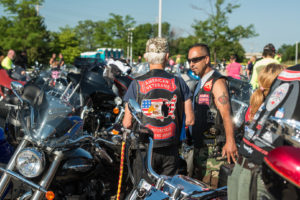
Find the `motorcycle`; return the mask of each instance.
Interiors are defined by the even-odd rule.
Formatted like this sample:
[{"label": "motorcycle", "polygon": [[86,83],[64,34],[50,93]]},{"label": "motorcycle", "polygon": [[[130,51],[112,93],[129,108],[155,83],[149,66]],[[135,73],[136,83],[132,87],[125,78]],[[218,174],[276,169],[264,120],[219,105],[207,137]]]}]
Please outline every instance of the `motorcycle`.
[{"label": "motorcycle", "polygon": [[[146,163],[146,167],[150,180],[142,179],[140,180],[139,184],[137,184],[126,198],[127,200],[144,199],[179,199],[216,199],[214,198],[223,199],[227,199],[227,188],[225,187],[220,188],[216,189],[212,189],[204,183],[183,175],[178,175],[171,177],[163,176],[158,174],[152,169],[151,164],[151,160],[153,143],[153,139],[149,136],[153,135],[152,131],[144,127],[140,120],[138,116],[142,115],[142,110],[136,101],[130,98],[128,106],[133,116],[139,124],[141,132],[134,137],[140,137],[144,141],[148,140],[148,151]],[[153,185],[152,180],[154,183]]]},{"label": "motorcycle", "polygon": [[6,105],[6,104],[10,104],[13,103],[11,97],[12,95],[11,84],[13,81],[17,81],[22,84],[24,85],[26,82],[18,80],[13,79],[8,73],[7,70],[3,69],[0,69],[0,109],[0,126],[4,127],[5,120],[9,109]]},{"label": "motorcycle", "polygon": [[142,75],[146,73],[150,70],[149,64],[146,62],[142,62],[144,63],[139,63],[138,65],[134,66],[132,71],[131,73],[133,77],[137,77]]},{"label": "motorcycle", "polygon": [[[111,86],[108,82],[103,76],[103,67],[85,62],[77,63],[77,67],[81,69],[81,73],[77,74],[72,72],[67,75],[69,82],[72,82],[73,86],[79,89],[80,101],[80,105],[79,114],[84,121],[84,130],[85,130],[91,133],[96,133],[101,130],[105,130],[120,122],[124,113],[124,108],[120,105],[122,105],[122,101],[121,97],[116,95],[113,91]],[[118,76],[115,81],[120,87],[119,91],[124,94],[129,85],[129,81],[125,83],[124,79],[128,80],[128,77]]]},{"label": "motorcycle", "polygon": [[11,87],[18,100],[18,106],[12,107],[16,114],[11,116],[11,120],[18,129],[17,138],[18,144],[14,152],[5,168],[0,167],[0,171],[3,172],[0,182],[0,196],[4,199],[4,193],[11,179],[15,178],[11,199],[29,199],[36,200],[45,198],[50,199],[56,198],[57,199],[92,199],[107,198],[112,195],[110,192],[113,187],[110,179],[113,173],[113,170],[110,165],[112,161],[106,152],[99,145],[97,139],[83,131],[83,126],[82,119],[76,116],[71,116],[75,109],[71,104],[73,91],[64,91],[61,95],[57,95],[57,92],[52,90],[45,91],[33,84],[27,84],[25,87],[21,84],[17,82],[12,82]]},{"label": "motorcycle", "polygon": [[263,162],[258,172],[260,172],[262,176],[261,176],[266,188],[272,195],[274,199],[299,199],[300,195],[299,182],[299,173],[298,169],[300,165],[299,153],[300,147],[300,122],[293,119],[288,119],[275,117],[271,116],[267,120],[264,128],[262,134],[267,135],[271,138],[273,138],[274,143],[270,144],[267,137],[261,138],[259,142],[263,143],[271,149],[268,154],[264,157]]}]

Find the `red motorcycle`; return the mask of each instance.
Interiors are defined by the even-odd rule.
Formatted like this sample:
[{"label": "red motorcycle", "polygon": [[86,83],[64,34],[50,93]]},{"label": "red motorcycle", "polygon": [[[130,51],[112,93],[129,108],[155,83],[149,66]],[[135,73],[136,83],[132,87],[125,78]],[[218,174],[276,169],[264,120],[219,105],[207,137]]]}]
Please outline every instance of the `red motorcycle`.
[{"label": "red motorcycle", "polygon": [[281,146],[269,152],[268,156],[264,158],[264,162],[262,170],[262,177],[265,184],[269,192],[273,195],[275,199],[287,200],[294,199],[300,199],[300,169],[299,171],[300,165],[300,148],[295,147],[291,146]]},{"label": "red motorcycle", "polygon": [[272,195],[274,199],[283,200],[300,199],[300,156],[300,122],[292,119],[281,119],[272,117],[271,119],[273,125],[271,126],[273,130],[277,130],[277,134],[284,139],[283,146],[278,147],[269,152],[267,156],[264,158],[264,162],[262,168],[262,178],[265,184],[266,188]]}]

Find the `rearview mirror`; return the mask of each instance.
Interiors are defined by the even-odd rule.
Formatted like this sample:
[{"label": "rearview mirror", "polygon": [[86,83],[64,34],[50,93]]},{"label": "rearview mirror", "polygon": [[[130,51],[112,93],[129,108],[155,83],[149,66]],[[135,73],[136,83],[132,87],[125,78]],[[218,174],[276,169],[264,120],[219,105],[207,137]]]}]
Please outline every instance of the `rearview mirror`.
[{"label": "rearview mirror", "polygon": [[142,114],[142,110],[139,104],[133,99],[129,99],[128,106],[129,109],[131,113],[136,120],[141,126],[142,124],[138,116],[140,116]]},{"label": "rearview mirror", "polygon": [[129,99],[129,102],[128,106],[129,104],[129,109],[131,112],[132,113],[139,114],[137,113],[142,113],[142,111],[140,105],[133,99]]},{"label": "rearview mirror", "polygon": [[24,86],[20,83],[16,81],[12,81],[14,82],[11,82],[11,87],[13,92],[22,103],[23,103],[23,98],[22,100],[21,96],[24,90]]}]

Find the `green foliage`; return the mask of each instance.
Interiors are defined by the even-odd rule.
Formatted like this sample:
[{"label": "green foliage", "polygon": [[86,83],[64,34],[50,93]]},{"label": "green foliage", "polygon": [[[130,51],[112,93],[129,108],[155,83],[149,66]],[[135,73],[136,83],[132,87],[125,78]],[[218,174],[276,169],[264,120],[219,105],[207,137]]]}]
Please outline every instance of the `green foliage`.
[{"label": "green foliage", "polygon": [[[143,57],[144,52],[145,54],[145,49],[146,43],[149,38],[153,37],[153,25],[149,23],[145,23],[147,24],[143,24],[136,26],[134,30],[133,31],[133,56],[135,57],[139,56],[139,55]],[[127,49],[126,50],[127,52]]]},{"label": "green foliage", "polygon": [[4,10],[10,14],[8,17],[2,17],[0,20],[0,32],[1,30],[0,45],[6,51],[10,49],[13,49],[18,52],[25,50],[27,51],[28,59],[29,62],[32,63],[37,60],[43,62],[46,56],[48,51],[49,33],[46,29],[43,18],[37,15],[36,11],[34,6],[43,2],[44,1],[38,0],[29,0],[25,1],[11,0],[0,0],[0,4],[4,7]]},{"label": "green foliage", "polygon": [[[102,47],[115,48],[123,48],[125,57],[130,43],[129,38],[130,31],[132,32],[133,38],[132,46],[133,50],[133,57],[143,56],[147,39],[158,36],[158,24],[152,24],[148,23],[136,25],[135,20],[129,15],[123,16],[111,13],[107,20],[94,21],[90,20],[81,21],[74,27],[65,26],[56,32],[47,31],[43,17],[37,15],[35,8],[36,5],[42,5],[43,0],[0,0],[0,4],[4,9],[7,15],[0,17],[0,53],[4,54],[10,49],[14,49],[18,52],[26,50],[30,64],[37,60],[43,63],[48,63],[52,53],[63,53],[66,63],[72,63],[75,57],[79,56],[80,52],[87,51],[94,51],[98,48]],[[179,54],[185,59],[189,47],[194,44],[202,42],[208,44],[211,50],[212,59],[218,61],[224,58],[228,60],[230,55],[235,54],[240,63],[244,58],[244,50],[239,42],[240,40],[257,36],[252,25],[245,26],[239,25],[230,29],[228,25],[228,15],[241,6],[228,0],[210,0],[210,13],[201,8],[194,7],[199,10],[205,12],[208,17],[204,20],[198,20],[193,24],[194,34],[186,37],[176,37],[177,33],[168,22],[162,23],[162,36],[168,38],[170,49],[170,55],[174,57]],[[279,50],[282,55],[283,61],[291,60],[295,60],[295,45],[283,45]]]},{"label": "green foliage", "polygon": [[79,21],[77,26],[75,28],[76,37],[81,41],[80,44],[80,49],[83,51],[92,51],[96,49],[95,36],[96,32],[95,28],[97,27],[97,23],[94,22],[90,20],[87,20],[83,21]]},{"label": "green foliage", "polygon": [[102,21],[100,21],[96,22],[95,38],[95,42],[99,48],[100,47],[119,48],[125,49],[127,47],[128,41],[127,43],[128,37],[128,29],[133,28],[135,24],[135,22],[131,16],[127,15],[125,17],[111,13],[109,18],[106,22]]},{"label": "green foliage", "polygon": [[[225,0],[210,0],[210,5],[213,5],[210,13],[206,12],[208,14],[208,18],[204,21],[200,20],[196,22],[193,26],[195,33],[196,37],[198,38],[198,42],[202,42],[208,44],[211,49],[211,54],[215,61],[218,59],[227,58],[232,54],[236,54],[239,61],[243,60],[244,56],[244,51],[242,47],[239,43],[239,40],[252,37],[257,36],[254,30],[254,26],[250,24],[247,28],[240,25],[231,29],[228,25],[228,19],[227,15],[233,12],[233,10],[238,8],[241,6],[237,4],[228,3],[226,4]],[[202,8],[196,8],[202,11],[204,11]],[[214,2],[214,4],[211,3]]]},{"label": "green foliage", "polygon": [[[144,52],[145,54],[146,43],[149,38],[152,38],[157,36],[158,32],[158,24],[154,24],[146,23],[147,24],[142,24],[135,27],[133,31],[133,57],[137,58],[139,56],[143,56]],[[171,33],[170,28],[170,24],[166,22],[165,22],[163,23],[162,24],[162,37],[165,37],[169,39],[170,41],[170,35]]]},{"label": "green foliage", "polygon": [[69,27],[65,27],[60,29],[60,33],[58,35],[58,41],[60,52],[61,53],[64,55],[65,62],[68,63],[73,63],[75,58],[79,56],[81,51],[80,50],[79,45],[79,41],[76,36],[75,30]]},{"label": "green foliage", "polygon": [[194,36],[190,36],[186,37],[182,37],[175,39],[171,40],[170,43],[170,54],[171,56],[179,54],[184,55],[183,58],[185,58],[187,54],[189,47],[198,42],[196,37]]},{"label": "green foliage", "polygon": [[[283,63],[284,61],[288,61],[292,60],[294,63],[296,51],[296,44],[292,45],[287,45],[285,44],[283,45],[278,49],[278,53],[281,53],[282,55],[282,59]],[[300,57],[300,44],[298,44],[298,60]]]}]

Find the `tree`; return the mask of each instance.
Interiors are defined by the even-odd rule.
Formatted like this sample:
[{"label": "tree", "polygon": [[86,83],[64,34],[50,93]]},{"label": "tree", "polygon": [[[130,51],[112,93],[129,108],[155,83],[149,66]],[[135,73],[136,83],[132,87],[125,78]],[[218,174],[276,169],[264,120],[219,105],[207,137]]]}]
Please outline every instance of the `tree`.
[{"label": "tree", "polygon": [[[293,61],[295,60],[296,48],[296,44],[292,45],[283,44],[278,50],[279,51],[277,52],[282,54],[282,61]],[[298,49],[298,58],[300,58],[300,52]]]},{"label": "tree", "polygon": [[60,28],[60,33],[58,33],[58,41],[60,52],[61,53],[64,55],[64,59],[66,63],[73,63],[76,57],[78,57],[80,54],[79,41],[74,30],[68,26],[67,26],[63,28]]},{"label": "tree", "polygon": [[134,27],[135,23],[134,19],[131,16],[127,15],[125,17],[111,13],[110,12],[110,17],[106,22],[102,21],[97,22],[95,34],[95,38],[97,46],[102,47],[116,48],[120,48],[124,49],[127,47],[128,43],[128,29]]},{"label": "tree", "polygon": [[141,24],[135,27],[135,28],[133,31],[133,57],[143,56],[144,52],[145,54],[146,43],[149,38],[153,37],[153,25],[149,23],[145,23],[147,24]]},{"label": "tree", "polygon": [[0,20],[0,29],[1,33],[0,44],[5,50],[12,49],[16,50],[17,52],[26,50],[27,52],[29,62],[32,63],[37,60],[42,62],[46,59],[48,51],[49,33],[46,29],[43,18],[37,14],[35,9],[35,5],[41,5],[43,2],[43,0],[28,0],[24,1],[12,0],[0,0],[0,4],[4,7],[5,12],[8,12],[9,16],[7,17],[2,17]]},{"label": "tree", "polygon": [[170,55],[178,55],[176,54],[186,55],[190,46],[196,43],[197,43],[197,38],[194,36],[190,36],[186,37],[181,37],[170,41]]},{"label": "tree", "polygon": [[[198,38],[198,42],[203,42],[209,45],[211,49],[212,55],[216,63],[217,60],[217,54],[219,58],[228,57],[232,54],[237,54],[239,60],[243,60],[244,51],[239,42],[240,39],[248,38],[253,37],[258,35],[254,32],[254,27],[252,24],[246,27],[240,25],[231,29],[228,25],[228,19],[227,15],[232,13],[234,9],[241,7],[237,4],[227,3],[226,5],[225,0],[209,0],[212,12],[208,12],[201,8],[194,6],[194,8],[205,12],[208,16],[207,20],[202,21],[200,20],[196,21],[193,27],[195,31],[195,34]],[[214,4],[211,3],[214,2]]]},{"label": "tree", "polygon": [[[136,57],[141,56],[145,53],[146,43],[149,38],[157,37],[158,35],[158,24],[153,24],[148,23],[144,24],[141,24],[135,27],[133,31],[133,49],[134,49],[133,53],[133,57],[138,58]],[[172,39],[172,32],[170,28],[172,26],[168,23],[163,21],[162,26],[162,37],[166,37],[170,42]]]},{"label": "tree", "polygon": [[79,21],[77,26],[76,26],[74,30],[76,34],[76,36],[80,41],[80,49],[83,51],[92,51],[96,49],[96,47],[95,36],[97,23],[90,20],[87,20],[83,21]]}]

